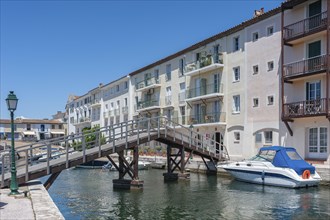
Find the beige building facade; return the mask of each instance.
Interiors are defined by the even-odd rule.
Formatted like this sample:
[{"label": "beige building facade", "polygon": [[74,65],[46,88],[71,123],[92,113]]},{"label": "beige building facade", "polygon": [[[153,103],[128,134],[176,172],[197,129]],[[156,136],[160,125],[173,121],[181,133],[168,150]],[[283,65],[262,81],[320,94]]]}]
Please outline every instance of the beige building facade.
[{"label": "beige building facade", "polygon": [[[233,160],[238,160],[251,157],[263,146],[278,145],[295,147],[304,158],[329,161],[329,71],[329,34],[325,27],[329,24],[327,0],[314,1],[296,0],[285,2],[277,8],[264,13],[263,9],[256,12],[254,17],[238,25],[130,73],[118,80],[128,82],[128,86],[116,97],[105,98],[104,94],[108,87],[117,83],[115,81],[95,89],[85,95],[69,101],[67,106],[73,113],[69,116],[76,121],[77,103],[88,97],[101,97],[94,107],[100,109],[100,114],[95,123],[104,126],[133,119],[162,116],[174,122],[173,126],[177,124],[201,133],[197,138],[209,141],[210,145],[215,141],[222,143]],[[295,26],[302,21],[306,22],[302,27],[312,29],[310,33],[299,33],[300,29]],[[128,112],[127,116],[114,117],[116,108],[121,110],[123,106]],[[301,73],[301,68],[312,68],[316,70]],[[313,111],[305,114],[308,105]],[[223,146],[218,146],[218,151],[222,150]],[[109,119],[113,113],[113,120]],[[94,123],[88,124],[83,126],[90,126]],[[94,108],[90,111],[94,114]]]}]

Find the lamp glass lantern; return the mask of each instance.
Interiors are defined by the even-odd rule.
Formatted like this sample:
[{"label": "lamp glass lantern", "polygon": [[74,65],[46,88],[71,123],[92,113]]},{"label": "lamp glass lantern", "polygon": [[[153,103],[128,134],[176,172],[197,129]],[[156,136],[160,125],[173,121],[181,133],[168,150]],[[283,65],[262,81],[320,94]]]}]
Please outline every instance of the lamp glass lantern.
[{"label": "lamp glass lantern", "polygon": [[10,94],[8,96],[6,100],[7,104],[8,110],[12,112],[16,110],[17,106],[18,100],[16,96],[13,91],[10,91]]}]

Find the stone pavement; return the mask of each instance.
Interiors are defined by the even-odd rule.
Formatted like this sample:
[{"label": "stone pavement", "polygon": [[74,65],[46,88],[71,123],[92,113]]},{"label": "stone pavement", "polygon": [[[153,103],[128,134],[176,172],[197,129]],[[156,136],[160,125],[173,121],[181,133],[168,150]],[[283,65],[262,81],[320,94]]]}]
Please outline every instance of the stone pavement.
[{"label": "stone pavement", "polygon": [[[34,181],[30,181],[27,186],[19,186],[19,192],[23,192],[19,195],[15,196],[8,196],[10,189],[0,189],[0,220],[17,220],[21,219],[28,220],[60,220],[64,219],[64,218],[44,187],[38,179]],[[24,191],[27,192],[25,198]]]}]

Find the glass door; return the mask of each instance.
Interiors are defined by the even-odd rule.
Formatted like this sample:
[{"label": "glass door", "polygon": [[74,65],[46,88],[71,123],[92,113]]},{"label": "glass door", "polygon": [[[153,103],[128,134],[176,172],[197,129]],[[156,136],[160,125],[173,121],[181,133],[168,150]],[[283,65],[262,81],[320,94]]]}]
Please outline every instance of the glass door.
[{"label": "glass door", "polygon": [[313,159],[327,159],[328,153],[328,128],[326,127],[317,127],[313,128],[309,128],[308,131],[308,150],[307,157]]}]

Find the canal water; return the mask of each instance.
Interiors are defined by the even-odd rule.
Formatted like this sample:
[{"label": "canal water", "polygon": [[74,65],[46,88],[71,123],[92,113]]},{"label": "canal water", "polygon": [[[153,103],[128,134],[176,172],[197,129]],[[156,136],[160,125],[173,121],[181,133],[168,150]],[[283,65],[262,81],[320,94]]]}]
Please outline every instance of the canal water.
[{"label": "canal water", "polygon": [[143,219],[164,219],[169,220],[190,219],[330,219],[330,189],[324,186],[298,189],[290,189],[244,183],[224,177],[210,176],[203,174],[191,173],[190,180],[180,180],[174,183],[164,183],[162,173],[166,170],[149,170],[139,171],[140,180],[144,180],[144,189],[139,191],[119,190],[113,190],[112,180],[118,178],[118,172],[106,172],[99,170],[79,169],[75,168],[63,171],[49,190],[50,195],[66,219]]}]

